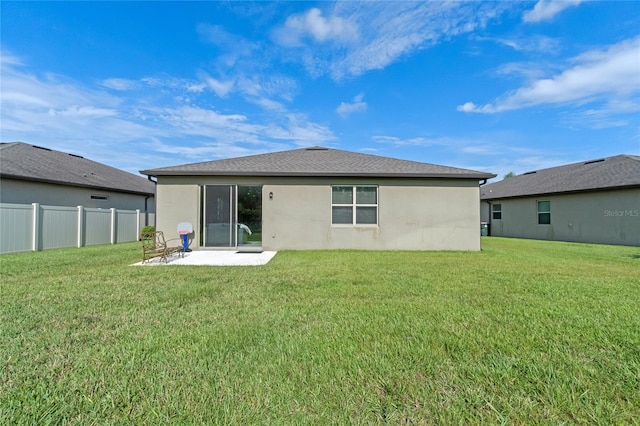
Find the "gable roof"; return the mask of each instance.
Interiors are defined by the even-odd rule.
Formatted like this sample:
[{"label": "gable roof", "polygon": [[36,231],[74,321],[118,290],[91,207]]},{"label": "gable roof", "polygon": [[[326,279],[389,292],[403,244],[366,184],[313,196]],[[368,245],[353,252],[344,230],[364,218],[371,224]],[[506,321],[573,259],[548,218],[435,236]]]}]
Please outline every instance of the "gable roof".
[{"label": "gable roof", "polygon": [[0,177],[15,179],[58,184],[145,195],[155,195],[155,184],[144,178],[79,156],[32,145],[21,142],[0,143]]},{"label": "gable roof", "polygon": [[573,192],[577,192],[634,187],[640,188],[640,156],[618,155],[599,159],[539,170],[526,173],[483,186],[481,190],[481,199],[486,200]]},{"label": "gable roof", "polygon": [[151,176],[166,176],[203,175],[230,176],[329,177],[396,177],[488,179],[496,176],[494,174],[464,169],[431,164],[320,147],[313,147],[286,151],[189,164],[141,171],[141,173]]}]

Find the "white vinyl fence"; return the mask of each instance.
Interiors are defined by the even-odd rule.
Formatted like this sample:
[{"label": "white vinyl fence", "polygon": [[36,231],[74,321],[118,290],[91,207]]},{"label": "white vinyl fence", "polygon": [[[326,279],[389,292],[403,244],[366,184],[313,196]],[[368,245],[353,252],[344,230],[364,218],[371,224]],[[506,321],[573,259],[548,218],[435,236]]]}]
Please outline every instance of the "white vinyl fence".
[{"label": "white vinyl fence", "polygon": [[[129,210],[86,208],[82,206],[73,207],[53,206],[46,206],[36,203],[29,205],[0,203],[0,254],[7,253],[30,251],[36,251],[59,248],[79,247],[102,244],[112,244],[137,241],[146,218],[146,214],[137,210]],[[155,214],[148,214],[149,224],[155,223]]]}]

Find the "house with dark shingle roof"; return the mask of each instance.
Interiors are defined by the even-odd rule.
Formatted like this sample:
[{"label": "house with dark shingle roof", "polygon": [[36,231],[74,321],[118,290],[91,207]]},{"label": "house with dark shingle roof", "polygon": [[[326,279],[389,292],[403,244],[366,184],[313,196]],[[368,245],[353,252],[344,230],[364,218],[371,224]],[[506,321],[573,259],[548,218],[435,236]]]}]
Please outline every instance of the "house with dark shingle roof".
[{"label": "house with dark shingle roof", "polygon": [[481,219],[490,225],[490,235],[497,236],[592,243],[640,246],[640,156],[619,155],[529,172],[481,187]]},{"label": "house with dark shingle roof", "polygon": [[154,212],[155,183],[144,178],[79,156],[21,142],[0,143],[0,203],[24,204],[39,203],[43,205],[60,206],[81,206],[93,208],[113,208],[127,210],[139,210],[143,212]]},{"label": "house with dark shingle roof", "polygon": [[480,250],[479,183],[496,176],[489,173],[319,147],[300,149],[146,170],[140,172],[157,178],[157,229],[174,234],[178,223],[187,222],[194,226],[190,246],[195,249],[233,249],[252,250],[313,249]]}]

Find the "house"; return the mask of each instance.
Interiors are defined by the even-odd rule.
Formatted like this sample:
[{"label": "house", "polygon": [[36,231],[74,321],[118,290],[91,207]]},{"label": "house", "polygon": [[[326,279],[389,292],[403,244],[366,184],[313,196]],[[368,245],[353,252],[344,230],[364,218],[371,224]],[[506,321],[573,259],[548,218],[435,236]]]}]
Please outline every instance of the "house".
[{"label": "house", "polygon": [[479,182],[496,176],[489,173],[319,147],[300,149],[146,170],[140,172],[157,178],[157,228],[169,235],[175,235],[177,223],[192,223],[194,231],[190,245],[193,249],[237,248],[273,250],[292,249],[377,249],[400,250],[480,250]]},{"label": "house", "polygon": [[138,210],[149,213],[155,211],[155,183],[144,178],[79,156],[21,142],[0,143],[0,203],[29,204],[36,203],[53,206],[82,206],[92,208],[112,208],[128,210]]},{"label": "house", "polygon": [[490,235],[497,236],[592,243],[640,246],[640,156],[619,155],[529,172],[481,187],[481,219],[490,225]]}]

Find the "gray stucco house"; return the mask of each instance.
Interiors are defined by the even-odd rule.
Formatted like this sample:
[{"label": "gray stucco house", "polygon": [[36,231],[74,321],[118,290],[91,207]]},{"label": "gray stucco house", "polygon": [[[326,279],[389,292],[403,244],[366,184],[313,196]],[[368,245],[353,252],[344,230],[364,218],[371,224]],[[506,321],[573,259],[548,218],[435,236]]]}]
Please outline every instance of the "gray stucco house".
[{"label": "gray stucco house", "polygon": [[155,183],[144,178],[79,156],[21,142],[0,143],[0,203],[23,204],[38,203],[51,206],[82,206],[92,208],[113,208],[127,210],[137,210],[150,213],[155,212]]},{"label": "gray stucco house", "polygon": [[190,222],[194,230],[190,244],[191,249],[368,249],[413,250],[480,250],[479,182],[496,176],[489,173],[319,147],[301,149],[146,170],[140,172],[157,178],[157,228],[169,235],[175,235],[177,223]]},{"label": "gray stucco house", "polygon": [[640,157],[631,155],[619,155],[529,172],[481,187],[481,220],[490,224],[490,235],[496,236],[594,243],[640,246]]}]

